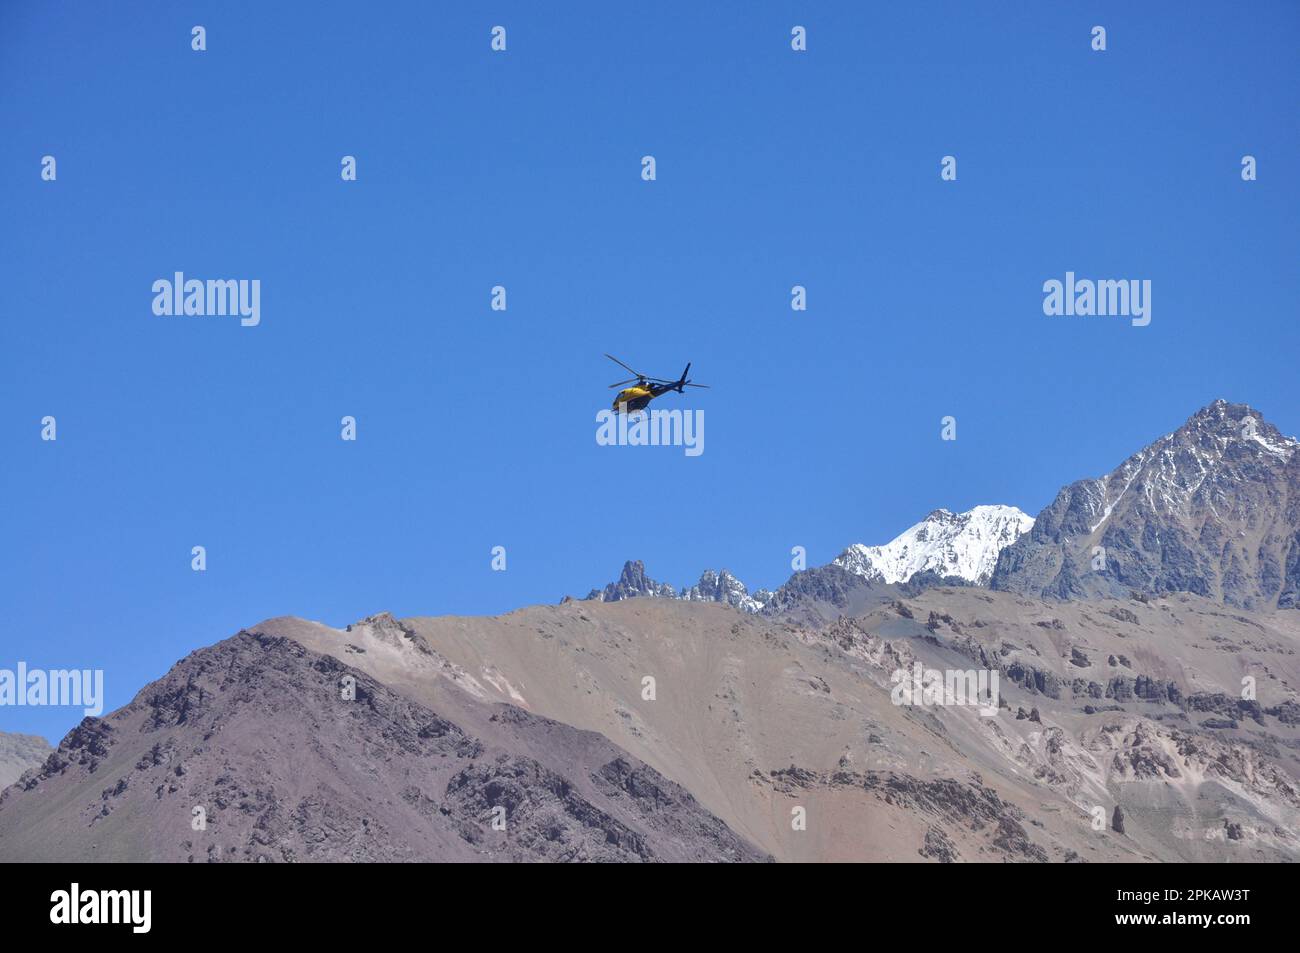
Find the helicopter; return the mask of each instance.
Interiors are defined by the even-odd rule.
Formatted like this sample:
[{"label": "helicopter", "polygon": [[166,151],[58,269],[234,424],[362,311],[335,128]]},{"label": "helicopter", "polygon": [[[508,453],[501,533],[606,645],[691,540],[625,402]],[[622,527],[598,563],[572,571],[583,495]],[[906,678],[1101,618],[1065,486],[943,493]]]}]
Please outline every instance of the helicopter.
[{"label": "helicopter", "polygon": [[620,390],[613,403],[612,408],[615,413],[622,411],[630,414],[641,411],[655,398],[672,391],[684,394],[684,387],[688,386],[707,389],[709,385],[692,384],[687,378],[692,364],[688,363],[680,378],[674,381],[649,377],[637,371],[622,361],[606,353],[605,356],[636,376],[634,378],[608,385],[613,388],[629,384],[634,385]]}]

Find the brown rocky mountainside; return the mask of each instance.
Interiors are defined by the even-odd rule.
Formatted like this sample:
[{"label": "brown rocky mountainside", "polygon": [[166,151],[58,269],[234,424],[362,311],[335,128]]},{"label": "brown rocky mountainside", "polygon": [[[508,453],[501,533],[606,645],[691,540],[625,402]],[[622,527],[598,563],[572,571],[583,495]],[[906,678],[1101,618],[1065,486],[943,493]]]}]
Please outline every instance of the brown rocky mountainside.
[{"label": "brown rocky mountainside", "polygon": [[[398,621],[382,615],[343,632],[300,620],[273,620],[264,627],[345,659],[418,699],[450,680],[485,700],[501,700],[600,733],[681,784],[734,830],[781,860],[920,860],[928,841],[950,845],[942,854],[959,860],[1292,860],[1300,856],[1297,701],[1300,619],[1295,612],[1247,613],[1191,596],[1060,603],[973,588],[933,588],[827,620],[767,619],[716,605],[649,599],[530,608],[493,619],[444,617]],[[890,675],[917,662],[939,670],[993,669],[1000,673],[1000,712],[984,718],[973,707],[895,705]],[[1098,810],[1110,818],[1116,805],[1124,808],[1126,834],[1091,827]],[[1255,681],[1257,701],[1241,699],[1245,678]],[[791,812],[803,807],[807,829],[793,829]],[[654,700],[643,698],[646,677],[654,678]]]},{"label": "brown rocky mountainside", "polygon": [[[86,718],[47,760],[0,796],[0,861],[493,861],[514,860],[677,861],[752,861],[766,858],[698,804],[690,793],[595,733],[575,729],[511,705],[477,701],[446,680],[423,703],[282,635],[245,632],[181,660],[166,677],[142,690],[131,704],[102,719]],[[343,698],[348,677],[356,680],[352,699]]]}]

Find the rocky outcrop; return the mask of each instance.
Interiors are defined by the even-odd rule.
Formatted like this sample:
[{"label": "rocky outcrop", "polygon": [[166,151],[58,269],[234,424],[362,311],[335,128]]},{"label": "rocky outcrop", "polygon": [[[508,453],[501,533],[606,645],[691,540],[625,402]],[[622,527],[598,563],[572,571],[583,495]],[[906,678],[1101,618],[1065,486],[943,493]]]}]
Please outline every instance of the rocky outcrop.
[{"label": "rocky outcrop", "polygon": [[744,584],[724,568],[719,572],[705,570],[697,584],[681,593],[681,598],[690,601],[718,602],[749,612],[759,612],[766,602],[771,600],[772,594],[765,590],[759,590],[751,596]]},{"label": "rocky outcrop", "polygon": [[933,826],[926,830],[923,846],[917,852],[923,857],[934,860],[940,863],[951,863],[961,858],[952,842],[942,828]]},{"label": "rocky outcrop", "polygon": [[769,591],[761,589],[751,595],[745,585],[725,568],[720,571],[706,570],[696,585],[679,591],[669,584],[656,581],[649,576],[642,561],[634,560],[625,563],[619,579],[601,589],[593,589],[586,598],[590,600],[613,602],[631,598],[647,597],[721,603],[751,613],[759,612],[773,596]]},{"label": "rocky outcrop", "polygon": [[[1024,815],[1020,809],[1004,800],[992,789],[976,781],[963,781],[951,778],[925,779],[897,771],[868,771],[860,773],[842,769],[826,774],[792,766],[770,772],[767,777],[778,792],[819,788],[856,788],[895,808],[939,820],[978,835],[985,841],[987,849],[1008,860],[1046,862],[1049,858],[1045,849],[1033,842],[1023,825]],[[941,829],[932,826],[921,849],[922,855],[951,860],[956,858],[951,842]]]},{"label": "rocky outcrop", "polygon": [[646,597],[677,598],[677,593],[673,586],[655,581],[647,574],[644,563],[640,560],[626,561],[618,580],[608,584],[602,589],[593,589],[586,598],[606,602],[613,602],[631,598]]}]

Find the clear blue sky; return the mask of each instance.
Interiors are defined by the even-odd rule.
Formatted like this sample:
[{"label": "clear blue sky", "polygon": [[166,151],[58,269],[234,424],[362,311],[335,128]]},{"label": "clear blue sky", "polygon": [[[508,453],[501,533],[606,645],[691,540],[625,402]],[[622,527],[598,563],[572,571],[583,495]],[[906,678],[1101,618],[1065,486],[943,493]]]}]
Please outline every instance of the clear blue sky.
[{"label": "clear blue sky", "polygon": [[[1105,3],[313,4],[306,13],[263,2],[80,4],[11,0],[0,5],[0,427],[2,666],[104,668],[111,710],[185,654],[272,615],[295,614],[340,625],[369,614],[495,613],[603,585],[632,557],[678,587],[724,565],[753,587],[780,585],[796,543],[819,565],[853,542],[883,543],[933,508],[1007,502],[1035,514],[1065,482],[1102,473],[1218,396],[1253,404],[1286,433],[1300,432],[1297,223],[1300,219],[1300,6],[1294,3]],[[620,375],[603,351],[666,377],[689,361],[709,390],[663,400],[706,409],[705,454],[689,459],[679,449],[597,447],[594,417]],[[1065,274],[1153,281],[1153,322],[1043,316],[1041,283]],[[179,270],[194,278],[260,278],[262,322],[153,316],[151,282]],[[0,729],[60,737],[81,715],[69,709],[0,708]],[[792,25],[808,27],[808,53],[789,50]],[[808,287],[808,312],[790,311],[791,285]],[[343,414],[359,419],[358,442],[338,439]],[[489,51],[492,25],[507,26],[508,52]],[[342,155],[358,157],[358,182],[339,180]],[[508,312],[488,309],[494,284],[508,287]],[[1242,155],[1258,157],[1259,181],[1240,180]],[[207,546],[208,571],[190,571],[191,546]],[[490,571],[490,548],[507,546],[508,571]],[[939,180],[943,155],[958,157],[958,181]],[[1093,24],[1108,28],[1108,51],[1089,49]],[[940,418],[957,417],[958,441],[940,441]],[[39,440],[44,415],[57,416],[58,442]],[[192,25],[207,27],[207,52],[190,51]],[[658,181],[640,180],[642,155],[657,157]],[[57,182],[40,181],[44,154],[57,157]]]}]

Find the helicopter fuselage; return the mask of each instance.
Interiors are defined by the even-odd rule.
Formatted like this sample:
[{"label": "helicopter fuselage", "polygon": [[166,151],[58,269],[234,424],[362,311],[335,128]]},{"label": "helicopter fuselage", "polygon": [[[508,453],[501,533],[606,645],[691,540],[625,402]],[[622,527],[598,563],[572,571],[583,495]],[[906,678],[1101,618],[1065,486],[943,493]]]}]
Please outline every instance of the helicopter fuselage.
[{"label": "helicopter fuselage", "polygon": [[632,386],[621,390],[613,401],[612,408],[616,413],[622,410],[630,413],[642,410],[656,397],[674,389],[671,385],[658,385],[647,383]]}]

